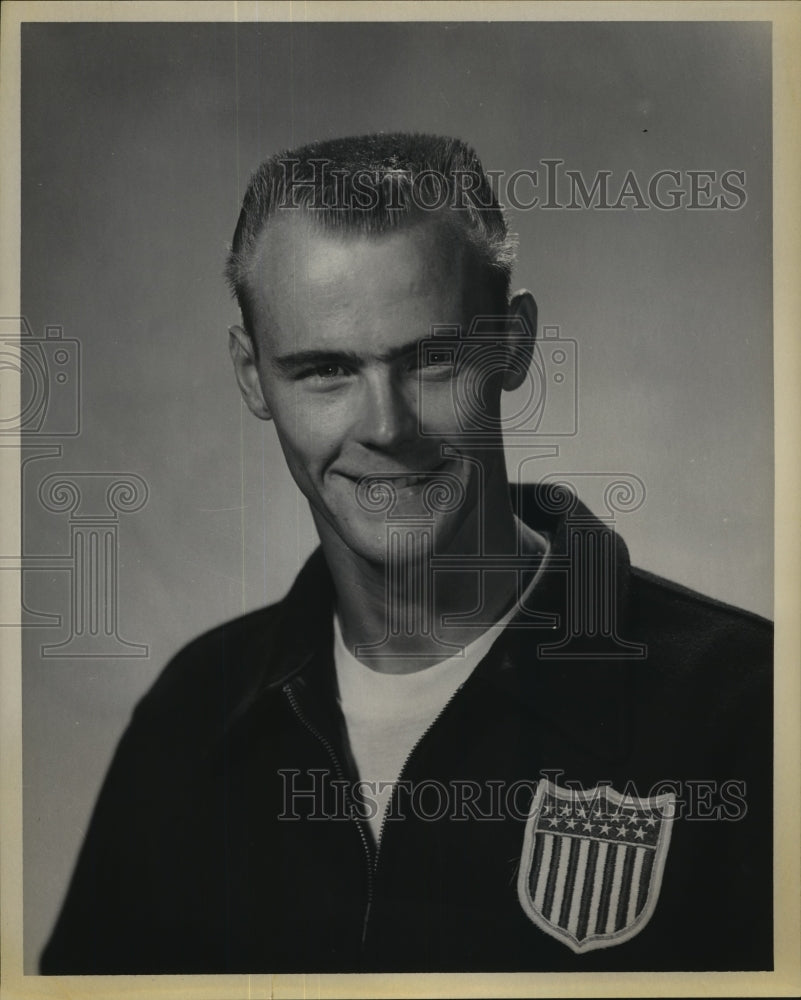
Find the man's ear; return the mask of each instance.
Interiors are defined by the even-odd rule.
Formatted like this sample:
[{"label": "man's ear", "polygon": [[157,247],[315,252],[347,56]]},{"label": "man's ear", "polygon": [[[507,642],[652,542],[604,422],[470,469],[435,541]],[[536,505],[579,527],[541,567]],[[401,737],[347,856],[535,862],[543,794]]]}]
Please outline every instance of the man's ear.
[{"label": "man's ear", "polygon": [[510,321],[510,331],[513,335],[510,341],[510,364],[504,376],[503,389],[510,391],[517,389],[523,382],[530,366],[537,333],[537,305],[531,293],[526,290],[520,290],[510,297],[509,312]]},{"label": "man's ear", "polygon": [[254,415],[263,420],[271,420],[271,414],[264,397],[259,378],[255,347],[249,335],[240,326],[234,326],[229,329],[229,349],[237,381],[243,397],[248,407]]}]

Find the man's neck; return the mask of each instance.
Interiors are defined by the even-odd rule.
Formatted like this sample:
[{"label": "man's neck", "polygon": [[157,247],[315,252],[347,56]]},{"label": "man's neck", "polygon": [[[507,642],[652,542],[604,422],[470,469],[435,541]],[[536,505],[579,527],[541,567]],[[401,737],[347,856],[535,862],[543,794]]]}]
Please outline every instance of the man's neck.
[{"label": "man's neck", "polygon": [[[502,617],[518,595],[518,578],[516,569],[481,571],[473,562],[466,570],[433,569],[431,552],[419,544],[412,559],[390,554],[386,562],[369,563],[336,539],[323,536],[323,545],[335,587],[338,614],[345,646],[372,669],[386,673],[409,673],[424,669],[458,652],[481,634],[482,630]],[[516,556],[520,550],[520,524],[514,516],[507,494],[503,504],[492,505],[493,518],[478,531],[463,530],[447,547],[447,556],[476,556],[476,536],[482,538],[482,556]],[[476,613],[473,624],[452,620]]]}]

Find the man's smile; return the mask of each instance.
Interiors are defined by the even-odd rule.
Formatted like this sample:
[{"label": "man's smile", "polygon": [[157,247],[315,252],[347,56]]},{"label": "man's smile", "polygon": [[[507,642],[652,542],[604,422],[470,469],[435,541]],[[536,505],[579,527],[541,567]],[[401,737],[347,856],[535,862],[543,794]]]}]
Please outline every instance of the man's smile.
[{"label": "man's smile", "polygon": [[365,472],[357,473],[338,472],[338,474],[358,484],[371,485],[387,485],[397,490],[412,488],[436,482],[438,478],[447,473],[454,475],[456,463],[451,458],[430,469],[424,469],[416,468],[412,469],[382,470],[371,469]]}]

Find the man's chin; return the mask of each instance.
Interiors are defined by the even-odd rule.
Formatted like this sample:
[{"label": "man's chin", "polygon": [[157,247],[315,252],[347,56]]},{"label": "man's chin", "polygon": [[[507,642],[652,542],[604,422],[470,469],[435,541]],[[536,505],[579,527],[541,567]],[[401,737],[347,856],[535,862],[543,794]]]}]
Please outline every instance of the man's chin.
[{"label": "man's chin", "polygon": [[312,506],[312,512],[323,545],[330,558],[347,558],[351,555],[372,565],[415,563],[451,551],[455,544],[460,548],[464,543],[463,534],[471,535],[472,511],[465,510],[464,493],[460,497],[459,509],[447,509],[454,497],[434,497],[447,508],[438,511],[432,502],[430,485],[413,481],[393,488],[388,505],[386,495],[377,491],[369,498],[376,504],[372,510],[362,497],[355,511],[352,497],[321,510]]},{"label": "man's chin", "polygon": [[348,553],[373,567],[408,566],[418,565],[430,559],[435,552],[440,553],[448,549],[448,541],[455,535],[452,527],[437,523],[438,519],[424,521],[399,519],[390,521],[378,517],[370,519],[371,523],[356,527],[351,524],[346,530],[339,529],[337,533],[339,544],[335,546],[345,558]]}]

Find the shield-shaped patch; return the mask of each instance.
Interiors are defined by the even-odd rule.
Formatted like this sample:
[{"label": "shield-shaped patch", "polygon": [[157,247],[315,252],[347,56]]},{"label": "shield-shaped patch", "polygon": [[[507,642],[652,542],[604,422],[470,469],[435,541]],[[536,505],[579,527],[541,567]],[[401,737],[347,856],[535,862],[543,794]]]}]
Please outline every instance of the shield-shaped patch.
[{"label": "shield-shaped patch", "polygon": [[527,822],[518,881],[518,895],[524,911],[537,926],[578,953],[619,944],[639,933],[650,918],[657,902],[675,807],[675,796],[669,793],[646,799],[621,795],[605,785],[589,790],[562,789],[544,778],[539,782]]}]

